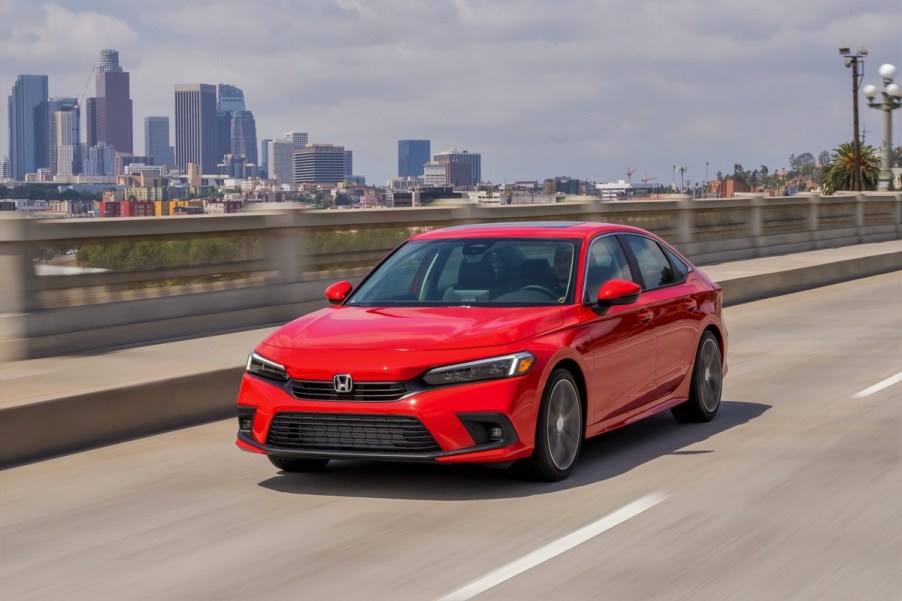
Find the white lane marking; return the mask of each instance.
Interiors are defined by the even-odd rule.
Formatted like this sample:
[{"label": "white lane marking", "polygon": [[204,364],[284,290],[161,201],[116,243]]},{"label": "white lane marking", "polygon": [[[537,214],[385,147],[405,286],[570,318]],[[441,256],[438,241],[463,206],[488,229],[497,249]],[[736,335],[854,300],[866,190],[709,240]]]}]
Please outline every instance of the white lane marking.
[{"label": "white lane marking", "polygon": [[902,381],[902,371],[874,385],[859,392],[852,397],[858,399],[864,398]]},{"label": "white lane marking", "polygon": [[593,538],[662,502],[668,495],[661,493],[652,493],[634,501],[588,525],[493,571],[481,578],[443,597],[438,601],[465,601],[515,576],[563,553],[576,546]]}]

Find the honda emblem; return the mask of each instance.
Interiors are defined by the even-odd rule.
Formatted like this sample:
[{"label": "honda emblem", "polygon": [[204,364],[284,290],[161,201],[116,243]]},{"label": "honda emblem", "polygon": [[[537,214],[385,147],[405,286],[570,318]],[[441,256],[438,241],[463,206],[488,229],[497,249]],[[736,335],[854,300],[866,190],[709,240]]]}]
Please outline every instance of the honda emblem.
[{"label": "honda emblem", "polygon": [[337,393],[351,393],[353,389],[353,380],[351,375],[347,374],[340,374],[333,377],[333,384],[334,388]]}]

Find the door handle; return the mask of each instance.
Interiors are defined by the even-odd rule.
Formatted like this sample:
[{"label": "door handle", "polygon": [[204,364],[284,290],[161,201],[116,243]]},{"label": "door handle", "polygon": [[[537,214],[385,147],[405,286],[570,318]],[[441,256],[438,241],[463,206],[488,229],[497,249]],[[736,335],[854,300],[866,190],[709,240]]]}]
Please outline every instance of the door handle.
[{"label": "door handle", "polygon": [[652,321],[654,314],[652,311],[648,310],[649,311],[643,311],[637,314],[637,318],[639,322],[645,325]]},{"label": "door handle", "polygon": [[684,301],[683,305],[686,310],[689,311],[694,311],[698,308],[698,304],[696,300],[692,299],[691,299]]}]

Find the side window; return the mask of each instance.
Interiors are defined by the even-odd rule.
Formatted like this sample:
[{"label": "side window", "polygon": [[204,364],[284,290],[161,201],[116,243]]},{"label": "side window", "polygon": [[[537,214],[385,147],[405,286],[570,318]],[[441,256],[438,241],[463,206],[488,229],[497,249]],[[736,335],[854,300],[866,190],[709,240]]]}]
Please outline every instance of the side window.
[{"label": "side window", "polygon": [[637,262],[646,289],[653,289],[675,283],[679,280],[670,263],[659,245],[651,239],[634,235],[626,235],[624,237]]},{"label": "side window", "polygon": [[689,272],[689,266],[673,252],[665,246],[664,251],[677,273],[676,272],[677,281],[681,282],[686,279]]},{"label": "side window", "polygon": [[632,280],[631,272],[626,258],[619,242],[615,236],[604,236],[594,240],[588,251],[584,302],[590,302],[597,299],[598,291],[605,282],[612,279]]}]

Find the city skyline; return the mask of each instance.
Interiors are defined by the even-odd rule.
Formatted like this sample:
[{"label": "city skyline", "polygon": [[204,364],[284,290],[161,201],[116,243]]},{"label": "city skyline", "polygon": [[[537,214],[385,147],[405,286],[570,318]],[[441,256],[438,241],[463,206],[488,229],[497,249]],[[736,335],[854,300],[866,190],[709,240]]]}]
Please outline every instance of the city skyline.
[{"label": "city skyline", "polygon": [[[647,1],[626,3],[500,1],[437,3],[386,0],[374,6],[351,0],[309,1],[290,6],[265,1],[237,20],[233,4],[189,0],[134,7],[98,0],[38,4],[9,0],[0,2],[1,85],[9,91],[20,73],[49,75],[49,97],[91,97],[99,51],[115,47],[130,74],[134,121],[140,125],[146,116],[165,115],[175,122],[172,87],[181,82],[228,82],[240,87],[252,101],[258,140],[299,128],[310,133],[310,142],[341,145],[355,150],[355,171],[378,185],[396,175],[398,139],[430,139],[433,152],[462,147],[484,155],[483,177],[495,182],[563,176],[603,181],[647,177],[668,185],[681,165],[686,182],[731,172],[734,164],[785,169],[790,154],[830,150],[851,139],[851,76],[837,52],[838,46],[869,47],[862,84],[878,82],[877,67],[886,62],[902,65],[897,29],[902,13],[898,0],[874,0],[865,7],[801,0],[791,4],[726,2],[707,7]],[[880,146],[880,114],[862,105],[860,115],[866,143]],[[198,44],[197,23],[217,33]],[[9,131],[0,127],[0,153],[7,154]],[[140,126],[133,133],[135,150],[145,146]],[[303,35],[290,36],[284,24],[295,21]],[[900,120],[894,119],[894,138],[899,140]]]}]

